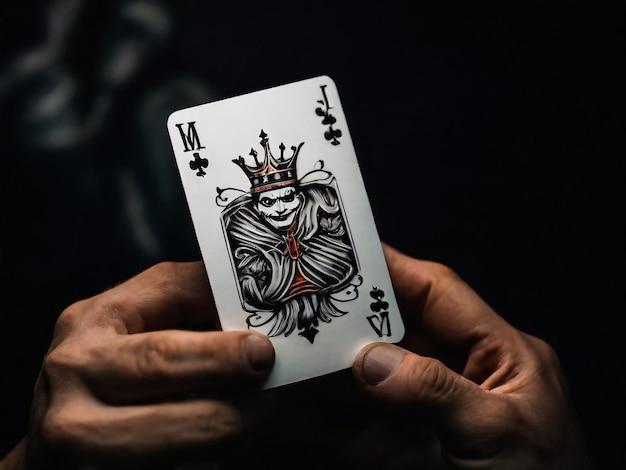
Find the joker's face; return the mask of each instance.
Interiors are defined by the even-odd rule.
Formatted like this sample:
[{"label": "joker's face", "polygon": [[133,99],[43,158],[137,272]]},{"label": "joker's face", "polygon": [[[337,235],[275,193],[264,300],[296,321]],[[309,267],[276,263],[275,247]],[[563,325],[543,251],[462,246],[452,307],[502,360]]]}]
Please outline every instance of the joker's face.
[{"label": "joker's face", "polygon": [[279,230],[287,230],[292,224],[296,216],[301,203],[298,191],[292,186],[266,191],[259,194],[256,207],[262,219],[266,221],[271,226]]}]

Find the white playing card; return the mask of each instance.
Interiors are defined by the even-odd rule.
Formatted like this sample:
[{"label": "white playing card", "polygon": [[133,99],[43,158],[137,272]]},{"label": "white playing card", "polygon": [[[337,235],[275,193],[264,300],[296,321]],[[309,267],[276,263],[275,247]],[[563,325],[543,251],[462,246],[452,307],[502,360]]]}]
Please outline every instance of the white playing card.
[{"label": "white playing card", "polygon": [[397,342],[403,337],[404,330],[357,160],[335,84],[329,77],[323,76],[173,112],[168,121],[168,129],[222,327],[226,330],[252,329],[267,335],[275,346],[276,362],[265,389],[329,373],[351,366],[360,348],[373,341]]}]

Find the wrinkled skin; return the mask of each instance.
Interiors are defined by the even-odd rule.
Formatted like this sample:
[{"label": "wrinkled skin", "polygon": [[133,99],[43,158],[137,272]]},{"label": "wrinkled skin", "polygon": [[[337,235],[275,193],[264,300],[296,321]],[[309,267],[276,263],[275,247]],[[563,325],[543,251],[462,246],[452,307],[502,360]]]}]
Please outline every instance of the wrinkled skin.
[{"label": "wrinkled skin", "polygon": [[366,346],[359,355],[353,368],[355,378],[368,394],[393,406],[412,410],[433,429],[439,438],[443,460],[451,469],[586,469],[591,467],[579,426],[569,405],[565,384],[555,352],[544,341],[521,332],[504,321],[466,284],[449,269],[439,264],[412,259],[387,246],[385,252],[396,292],[407,324],[407,334],[403,343],[407,349],[380,343]]},{"label": "wrinkled skin", "polygon": [[[239,454],[232,448],[258,424],[259,436],[280,439],[281,428],[273,428],[274,418],[263,419],[264,402],[257,391],[259,382],[270,370],[274,357],[270,342],[254,332],[197,331],[209,327],[215,311],[202,263],[161,264],[112,289],[68,308],[60,317],[35,389],[29,435],[1,463],[0,469],[28,469],[66,468],[176,468],[190,461],[214,461]],[[387,261],[408,332],[401,347],[377,342],[363,348],[353,366],[354,382],[383,409],[396,416],[395,431],[410,436],[403,442],[418,452],[437,452],[436,458],[418,459],[421,468],[482,469],[585,469],[592,468],[577,421],[568,403],[566,388],[555,352],[541,340],[518,331],[496,314],[476,293],[445,266],[410,258],[385,246]],[[341,399],[359,404],[362,399],[331,376],[310,384],[322,385],[315,395],[340,391]],[[355,454],[362,457],[379,451],[366,434]],[[326,427],[329,432],[346,424],[339,413],[328,413]],[[375,442],[382,442],[386,432],[374,425]],[[412,437],[436,439],[435,445],[425,446]],[[283,422],[296,419],[293,429],[302,428],[302,422],[289,415],[281,417]],[[372,407],[356,411],[359,417],[366,418]],[[396,468],[387,459],[375,468]],[[348,441],[337,440],[340,449],[348,448]]]},{"label": "wrinkled skin", "polygon": [[250,395],[273,364],[273,349],[266,337],[250,332],[189,331],[190,328],[205,328],[215,312],[203,266],[199,263],[179,264],[163,263],[100,295],[73,305],[64,311],[58,320],[50,349],[45,359],[36,385],[27,450],[29,468],[168,468],[185,460],[219,456],[237,441],[254,420],[262,405]]}]

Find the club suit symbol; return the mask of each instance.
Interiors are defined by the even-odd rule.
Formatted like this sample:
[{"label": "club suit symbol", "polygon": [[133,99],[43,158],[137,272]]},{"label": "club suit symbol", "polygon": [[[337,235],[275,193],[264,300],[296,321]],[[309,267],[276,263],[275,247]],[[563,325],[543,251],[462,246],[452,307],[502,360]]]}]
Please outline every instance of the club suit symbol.
[{"label": "club suit symbol", "polygon": [[369,324],[379,337],[387,336],[387,337],[391,336],[389,314],[388,310],[389,306],[388,302],[383,300],[384,296],[384,291],[374,286],[369,295],[375,300],[370,305],[371,311],[376,313],[367,317]]}]

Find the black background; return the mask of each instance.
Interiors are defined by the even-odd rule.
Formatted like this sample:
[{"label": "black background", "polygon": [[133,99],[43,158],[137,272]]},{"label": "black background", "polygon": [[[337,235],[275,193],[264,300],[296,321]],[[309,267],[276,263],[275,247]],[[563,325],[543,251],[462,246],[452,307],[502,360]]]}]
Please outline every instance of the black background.
[{"label": "black background", "polygon": [[[198,255],[182,194],[177,186],[168,207],[178,225],[159,229],[165,241],[158,252],[141,254],[133,247],[119,221],[122,199],[109,185],[115,168],[145,150],[133,130],[137,97],[184,74],[207,86],[213,97],[225,97],[323,74],[331,76],[338,86],[381,238],[413,256],[439,261],[452,267],[512,324],[551,343],[559,352],[577,411],[595,459],[605,468],[618,468],[624,459],[624,172],[624,5],[605,2],[463,2],[441,1],[385,2],[205,2],[184,0],[172,12],[177,27],[154,60],[116,96],[116,111],[97,139],[72,151],[42,151],[28,147],[28,130],[15,119],[22,107],[20,93],[4,96],[0,113],[5,151],[1,151],[1,254],[2,450],[9,448],[25,430],[31,389],[55,319],[65,305],[114,284],[161,259],[195,259]],[[89,70],[112,41],[102,26],[123,2],[90,4],[76,29],[64,60],[83,85],[76,109],[84,109],[97,82]],[[0,53],[4,64],[10,64],[19,51],[42,40],[48,1],[3,4],[0,19]],[[154,169],[149,159],[140,158],[133,168],[149,195]],[[147,198],[153,212],[161,210],[158,197]]]}]

